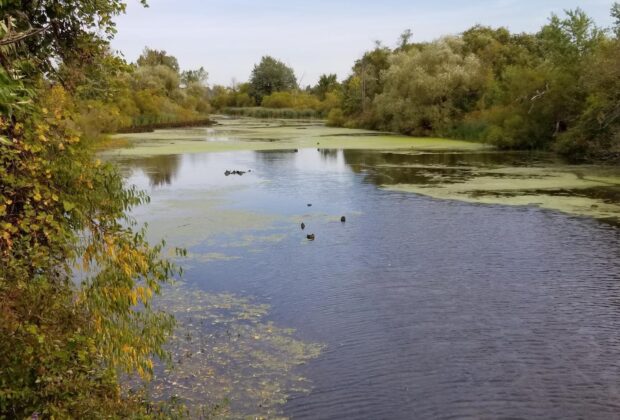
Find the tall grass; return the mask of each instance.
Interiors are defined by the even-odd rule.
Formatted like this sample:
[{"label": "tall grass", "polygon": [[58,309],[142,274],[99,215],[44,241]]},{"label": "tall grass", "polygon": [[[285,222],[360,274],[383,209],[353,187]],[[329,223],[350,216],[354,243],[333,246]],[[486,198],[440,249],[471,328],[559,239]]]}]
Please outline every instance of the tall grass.
[{"label": "tall grass", "polygon": [[249,107],[239,108],[235,107],[227,107],[222,110],[222,113],[233,116],[243,116],[248,117],[268,119],[272,118],[277,119],[320,119],[321,115],[318,111],[310,109],[277,108]]}]

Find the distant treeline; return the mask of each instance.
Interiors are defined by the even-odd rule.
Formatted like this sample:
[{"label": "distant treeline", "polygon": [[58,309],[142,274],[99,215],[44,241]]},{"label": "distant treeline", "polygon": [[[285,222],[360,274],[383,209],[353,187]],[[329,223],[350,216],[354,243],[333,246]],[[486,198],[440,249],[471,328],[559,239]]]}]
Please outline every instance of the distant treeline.
[{"label": "distant treeline", "polygon": [[163,51],[146,48],[135,64],[130,64],[109,52],[97,61],[96,65],[86,69],[88,73],[73,95],[81,131],[87,137],[96,138],[102,133],[148,131],[158,128],[167,128],[192,125],[203,125],[207,123],[211,108],[208,101],[207,72],[202,68],[195,70],[181,71],[176,58]]},{"label": "distant treeline", "polygon": [[210,91],[211,105],[217,109],[252,107],[248,114],[258,114],[254,107],[288,109],[283,115],[296,115],[289,110],[312,109],[331,125],[377,129],[419,136],[441,136],[487,142],[505,149],[553,150],[575,160],[620,160],[620,4],[614,3],[611,12],[615,22],[613,28],[600,28],[582,10],[566,11],[563,16],[553,15],[538,32],[514,34],[507,29],[476,26],[457,36],[444,37],[432,42],[414,43],[412,31],[405,31],[394,49],[378,43],[353,64],[351,76],[339,83],[334,75],[323,75],[316,85],[300,89],[291,68],[267,56],[254,68],[249,83],[228,87],[216,86]]}]

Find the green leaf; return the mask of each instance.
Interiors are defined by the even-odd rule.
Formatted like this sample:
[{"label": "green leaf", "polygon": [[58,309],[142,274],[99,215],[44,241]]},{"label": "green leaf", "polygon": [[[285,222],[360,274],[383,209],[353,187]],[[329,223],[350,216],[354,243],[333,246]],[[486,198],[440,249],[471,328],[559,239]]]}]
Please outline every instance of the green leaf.
[{"label": "green leaf", "polygon": [[63,201],[63,206],[65,211],[68,212],[74,209],[76,206],[75,204],[67,201]]}]

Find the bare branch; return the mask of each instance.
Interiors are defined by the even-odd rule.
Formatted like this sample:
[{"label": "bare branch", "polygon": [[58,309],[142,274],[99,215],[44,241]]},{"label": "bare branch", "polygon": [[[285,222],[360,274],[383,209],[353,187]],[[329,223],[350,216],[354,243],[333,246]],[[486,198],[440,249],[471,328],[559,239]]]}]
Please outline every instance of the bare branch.
[{"label": "bare branch", "polygon": [[37,35],[47,30],[48,30],[49,26],[35,29],[31,29],[25,32],[19,33],[14,35],[10,35],[0,40],[0,46],[5,46],[17,43],[22,41],[27,38],[32,36]]}]

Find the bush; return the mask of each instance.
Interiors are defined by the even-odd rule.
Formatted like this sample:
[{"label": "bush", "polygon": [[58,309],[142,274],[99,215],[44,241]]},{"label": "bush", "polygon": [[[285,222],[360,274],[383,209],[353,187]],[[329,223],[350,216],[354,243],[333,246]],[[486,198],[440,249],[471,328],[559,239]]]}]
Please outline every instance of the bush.
[{"label": "bush", "polygon": [[242,108],[230,107],[222,110],[223,113],[227,115],[269,119],[316,119],[320,117],[320,115],[317,111],[310,109],[298,109],[284,108],[280,109],[276,108],[266,108],[260,107]]},{"label": "bush", "polygon": [[346,119],[342,110],[343,109],[337,108],[333,108],[329,113],[327,119],[327,124],[328,126],[337,127],[341,127],[345,125]]}]

